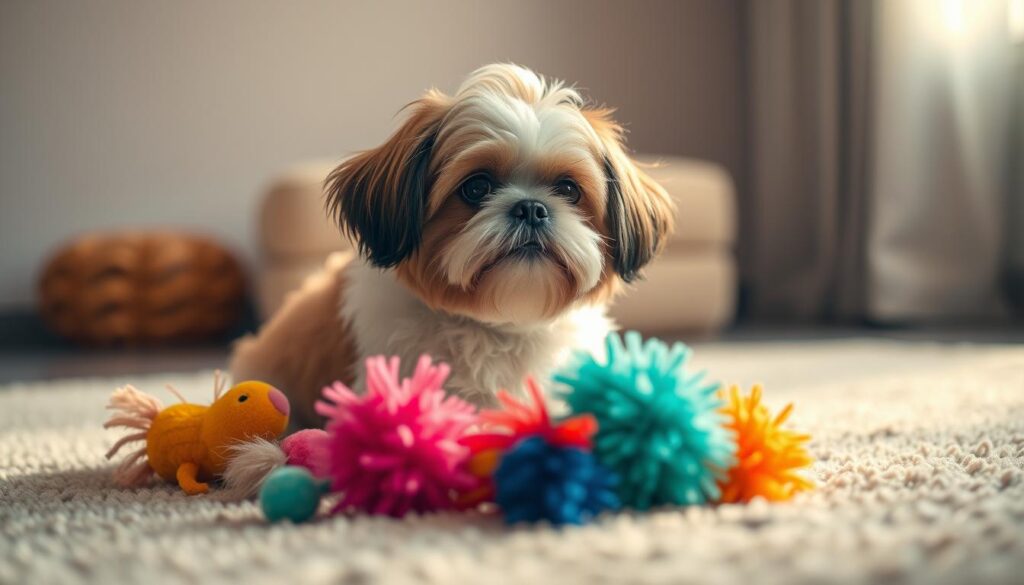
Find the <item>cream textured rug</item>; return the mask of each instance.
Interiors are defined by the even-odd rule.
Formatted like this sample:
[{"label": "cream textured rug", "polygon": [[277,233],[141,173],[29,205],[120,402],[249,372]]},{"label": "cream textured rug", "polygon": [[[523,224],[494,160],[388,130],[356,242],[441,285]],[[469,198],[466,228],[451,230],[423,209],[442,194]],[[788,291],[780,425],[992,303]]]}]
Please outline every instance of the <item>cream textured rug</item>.
[{"label": "cream textured rug", "polygon": [[[721,381],[765,382],[770,405],[796,401],[795,425],[812,433],[819,490],[786,504],[661,510],[645,515],[620,514],[583,528],[505,528],[492,518],[450,514],[408,519],[332,518],[301,526],[263,524],[253,504],[224,502],[212,497],[187,498],[168,485],[131,493],[113,488],[102,455],[116,435],[100,429],[106,396],[120,380],[69,380],[0,387],[0,583],[304,583],[687,583],[1024,583],[1024,348],[857,341],[783,344],[708,344],[697,347],[697,361]],[[134,379],[136,384],[155,393],[169,380],[195,399],[209,397],[210,373]]]}]

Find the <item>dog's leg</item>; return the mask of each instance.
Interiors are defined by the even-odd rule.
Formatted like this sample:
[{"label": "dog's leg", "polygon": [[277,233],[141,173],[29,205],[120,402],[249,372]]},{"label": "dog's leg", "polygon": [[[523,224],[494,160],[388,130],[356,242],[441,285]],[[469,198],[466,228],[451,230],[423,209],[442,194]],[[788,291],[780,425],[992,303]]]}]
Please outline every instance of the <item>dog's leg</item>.
[{"label": "dog's leg", "polygon": [[235,382],[252,379],[264,381],[273,385],[287,394],[291,402],[294,422],[301,427],[319,426],[319,417],[315,414],[314,405],[324,386],[339,380],[351,386],[357,356],[354,339],[339,314],[344,281],[344,269],[352,259],[351,253],[336,253],[329,258],[321,271],[307,279],[299,289],[289,294],[282,306],[257,334],[246,336],[235,344],[230,367]]}]

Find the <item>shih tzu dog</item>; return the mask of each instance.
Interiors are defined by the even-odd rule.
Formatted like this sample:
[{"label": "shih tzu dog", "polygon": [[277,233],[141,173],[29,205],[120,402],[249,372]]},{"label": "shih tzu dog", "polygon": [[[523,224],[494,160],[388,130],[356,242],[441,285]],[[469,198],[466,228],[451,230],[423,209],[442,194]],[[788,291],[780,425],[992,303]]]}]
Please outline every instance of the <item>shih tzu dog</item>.
[{"label": "shih tzu dog", "polygon": [[323,386],[339,380],[360,390],[363,359],[374,354],[398,355],[409,368],[422,352],[453,366],[446,389],[480,405],[490,404],[497,389],[517,390],[528,373],[542,379],[574,350],[599,348],[612,325],[605,315],[606,304],[656,255],[672,227],[672,205],[665,191],[637,166],[624,149],[622,128],[611,118],[611,110],[589,106],[574,88],[512,64],[495,64],[474,71],[452,97],[433,89],[408,106],[406,121],[384,144],[343,161],[327,178],[327,206],[344,232],[356,243],[361,257],[335,255],[320,274],[310,279],[260,331],[238,343],[231,364],[235,379],[261,379],[287,391],[301,423],[314,423],[313,405]]}]

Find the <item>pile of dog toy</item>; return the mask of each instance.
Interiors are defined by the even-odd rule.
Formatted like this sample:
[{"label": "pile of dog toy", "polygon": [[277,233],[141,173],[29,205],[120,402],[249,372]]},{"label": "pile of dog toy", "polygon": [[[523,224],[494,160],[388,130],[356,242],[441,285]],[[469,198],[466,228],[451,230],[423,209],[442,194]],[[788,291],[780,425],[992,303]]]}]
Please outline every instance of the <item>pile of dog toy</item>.
[{"label": "pile of dog toy", "polygon": [[686,368],[690,350],[680,343],[672,345],[631,332],[607,337],[604,360],[581,352],[553,377],[551,390],[570,408],[567,417],[553,418],[546,408],[541,384],[527,378],[525,400],[499,392],[500,409],[482,411],[443,390],[450,368],[423,355],[409,378],[400,377],[398,358],[373,357],[366,361],[366,391],[359,395],[339,382],[326,388],[316,410],[328,420],[323,430],[305,430],[275,444],[273,433],[247,433],[231,446],[221,465],[204,469],[244,496],[258,492],[262,510],[269,520],[305,521],[317,515],[324,497],[332,499],[331,513],[362,513],[394,516],[452,509],[497,510],[508,523],[545,521],[555,525],[584,523],[607,511],[623,508],[642,510],[665,505],[697,505],[747,502],[755,498],[781,502],[814,486],[803,474],[812,461],[805,447],[809,437],[783,427],[792,409],[792,404],[774,416],[762,402],[760,386],[743,396],[735,386],[726,390]]}]

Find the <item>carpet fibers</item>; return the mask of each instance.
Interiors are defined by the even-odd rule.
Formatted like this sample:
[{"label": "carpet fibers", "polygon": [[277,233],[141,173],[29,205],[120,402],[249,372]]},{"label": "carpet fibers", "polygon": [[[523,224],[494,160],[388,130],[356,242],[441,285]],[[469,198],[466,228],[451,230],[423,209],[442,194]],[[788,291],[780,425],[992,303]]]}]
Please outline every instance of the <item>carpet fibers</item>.
[{"label": "carpet fibers", "polygon": [[[232,502],[216,495],[189,498],[166,484],[132,492],[113,487],[103,453],[118,435],[101,429],[106,396],[121,380],[67,380],[0,387],[0,583],[305,583],[790,583],[1024,583],[1024,348],[856,341],[788,344],[711,344],[698,347],[698,362],[721,381],[766,382],[766,400],[775,408],[794,400],[793,425],[812,434],[817,490],[786,504],[659,510],[646,514],[617,513],[587,527],[556,530],[546,526],[505,528],[494,518],[455,513],[398,520],[362,517],[336,517],[301,526],[263,524],[253,502]],[[161,395],[163,382],[172,382],[193,400],[209,398],[211,373],[134,378],[141,388]]]}]

